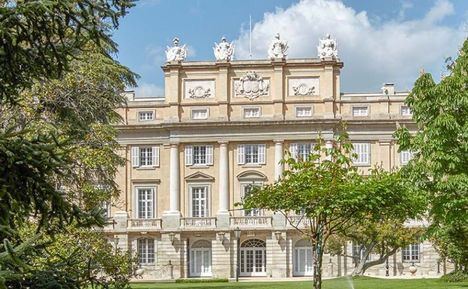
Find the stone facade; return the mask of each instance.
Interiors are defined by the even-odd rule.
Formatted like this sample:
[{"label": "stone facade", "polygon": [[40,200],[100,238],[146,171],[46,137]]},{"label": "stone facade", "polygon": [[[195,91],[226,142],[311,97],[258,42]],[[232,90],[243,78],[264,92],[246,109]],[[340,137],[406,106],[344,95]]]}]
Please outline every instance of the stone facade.
[{"label": "stone facade", "polygon": [[[327,140],[332,140],[335,126],[343,119],[347,122],[351,141],[360,145],[361,157],[357,164],[364,175],[375,163],[389,169],[402,165],[408,157],[400,154],[392,135],[398,126],[403,125],[415,130],[409,110],[403,105],[407,92],[396,92],[392,84],[386,84],[379,93],[342,93],[340,89],[340,71],[344,64],[334,57],[325,57],[318,59],[284,59],[240,61],[194,62],[169,62],[162,67],[165,74],[165,98],[139,99],[129,92],[127,105],[119,110],[124,122],[118,126],[121,155],[127,159],[127,164],[119,169],[116,180],[122,191],[120,198],[111,202],[110,214],[114,222],[105,229],[116,246],[140,253],[144,279],[172,279],[193,277],[232,278],[236,276],[238,245],[233,229],[240,228],[241,276],[259,276],[277,278],[310,275],[311,270],[307,244],[281,215],[258,211],[245,211],[235,206],[252,185],[261,185],[275,181],[284,169],[280,162],[286,150],[304,151],[320,135]],[[415,247],[412,254],[417,271],[414,276],[436,276],[444,272],[444,266],[429,243],[425,242]],[[370,269],[367,274],[383,276],[411,276],[409,269],[411,262],[403,262],[402,252],[398,252],[388,263]],[[349,257],[324,255],[324,276],[332,277],[350,274],[354,265]],[[352,245],[348,244],[348,253],[352,255]]]}]

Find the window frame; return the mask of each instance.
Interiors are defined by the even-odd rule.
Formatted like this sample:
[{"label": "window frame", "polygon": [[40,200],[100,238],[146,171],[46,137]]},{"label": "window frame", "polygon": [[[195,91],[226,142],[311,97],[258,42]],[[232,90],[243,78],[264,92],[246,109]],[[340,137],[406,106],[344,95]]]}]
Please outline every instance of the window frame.
[{"label": "window frame", "polygon": [[[421,243],[412,243],[402,249],[401,253],[402,257],[402,262],[407,263],[417,263],[421,262]],[[417,250],[415,250],[415,247],[417,247]]]},{"label": "window frame", "polygon": [[[400,115],[403,116],[412,116],[412,112],[410,107],[407,105],[401,105],[400,108]],[[406,109],[409,111],[406,113],[404,113],[404,109]]]},{"label": "window frame", "polygon": [[[303,118],[312,117],[313,113],[312,108],[312,106],[296,106],[295,109],[295,114],[296,118]],[[310,114],[306,115],[299,115],[298,113],[300,109],[309,109]]]},{"label": "window frame", "polygon": [[[205,120],[209,118],[209,108],[192,108],[190,114],[191,119],[194,120]],[[201,118],[197,117],[194,117],[194,115],[196,112],[200,112],[203,111],[205,112],[205,117]]]},{"label": "window frame", "polygon": [[[399,152],[400,159],[400,163],[401,165],[405,165],[409,163],[409,162],[413,157],[413,153],[411,151],[407,150],[403,150]],[[406,161],[404,155],[407,155],[407,159]]]},{"label": "window frame", "polygon": [[[242,202],[246,195],[246,193],[245,189],[252,186],[261,187],[265,184],[263,180],[253,180],[249,181],[240,181],[239,184],[241,192],[240,191],[241,200]],[[245,216],[250,217],[263,216],[264,214],[264,210],[255,208],[247,210],[243,209],[242,210],[242,215]],[[258,213],[250,214],[246,213],[246,211],[251,211],[256,212]]]},{"label": "window frame", "polygon": [[[138,238],[136,243],[137,247],[136,249],[137,253],[138,259],[139,264],[144,266],[151,265],[155,264],[155,256],[156,258],[155,250],[156,246],[155,245],[155,239],[149,238]],[[143,255],[141,249],[142,247],[145,249]],[[152,248],[152,252],[150,252],[149,248]],[[143,246],[140,245],[145,245]]]},{"label": "window frame", "polygon": [[[261,107],[257,106],[253,107],[244,107],[243,110],[243,118],[247,119],[256,118],[260,118],[262,116],[262,112]],[[247,111],[251,110],[250,111],[256,110],[257,112],[258,110],[258,115],[253,115],[249,116],[247,115]]]},{"label": "window frame", "polygon": [[[353,117],[365,117],[369,116],[369,113],[370,109],[368,105],[354,105],[356,106],[352,106],[351,111]],[[365,114],[357,114],[356,115],[355,110],[364,108],[365,110]]]},{"label": "window frame", "polygon": [[[135,218],[138,219],[155,219],[157,215],[157,211],[156,200],[157,190],[156,186],[151,186],[145,185],[147,186],[135,186]],[[140,203],[140,196],[139,194],[140,190],[150,190],[152,194],[151,206],[152,212],[151,210],[151,215],[152,216],[148,217],[148,212],[142,213],[147,216],[145,217],[140,217],[140,208],[141,210]],[[143,201],[148,201],[147,199]]]},{"label": "window frame", "polygon": [[[188,185],[189,202],[188,206],[189,212],[190,217],[195,218],[209,218],[211,215],[211,188],[210,184],[204,183],[192,183]],[[203,211],[203,216],[199,212],[198,216],[194,216],[194,206],[193,189],[196,188],[203,188],[201,187],[205,188],[205,207]]]},{"label": "window frame", "polygon": [[[155,111],[153,110],[146,110],[144,111],[138,111],[138,121],[141,122],[146,122],[151,121],[155,119]],[[146,118],[142,119],[142,115],[148,115],[146,114],[151,114],[151,118]]]},{"label": "window frame", "polygon": [[[371,162],[371,147],[372,147],[370,142],[352,142],[353,148],[353,154],[357,154],[357,156],[355,159],[353,156],[353,165],[360,166],[370,166]],[[367,161],[365,162],[358,161],[360,157],[360,154],[356,152],[355,144],[356,145],[366,145],[367,147]]]}]

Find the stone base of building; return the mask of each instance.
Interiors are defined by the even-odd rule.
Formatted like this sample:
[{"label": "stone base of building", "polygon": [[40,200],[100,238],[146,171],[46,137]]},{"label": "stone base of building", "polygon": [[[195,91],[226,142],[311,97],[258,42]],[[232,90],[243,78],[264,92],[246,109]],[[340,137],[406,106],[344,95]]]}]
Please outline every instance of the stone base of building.
[{"label": "stone base of building", "polygon": [[[239,253],[239,267],[240,279],[257,277],[261,279],[269,278],[276,279],[308,277],[312,276],[313,269],[308,255],[311,251],[307,247],[307,242],[294,230],[279,231],[265,230],[243,230],[239,241],[235,239],[233,231],[228,229],[224,231],[215,230],[209,231],[178,231],[128,232],[112,235],[111,238],[118,238],[116,243],[123,249],[129,249],[135,252],[142,250],[139,246],[146,245],[150,242],[153,247],[148,262],[140,264],[144,274],[137,280],[173,280],[181,278],[216,278],[231,279],[236,277]],[[419,244],[419,260],[412,262],[403,261],[402,252],[398,252],[382,264],[369,268],[364,275],[368,276],[398,278],[429,278],[438,277],[454,269],[452,264],[442,262],[438,254],[429,242]],[[334,278],[352,274],[355,265],[352,258],[339,255],[325,254],[323,258],[323,278]],[[352,257],[352,244],[348,243],[347,248],[347,255]],[[138,240],[149,240],[143,242]]]}]

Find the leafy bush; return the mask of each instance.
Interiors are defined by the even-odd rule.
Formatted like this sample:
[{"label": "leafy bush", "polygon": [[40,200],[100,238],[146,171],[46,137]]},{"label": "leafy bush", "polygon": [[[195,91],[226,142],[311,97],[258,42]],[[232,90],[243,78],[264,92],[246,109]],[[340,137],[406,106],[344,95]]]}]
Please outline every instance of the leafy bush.
[{"label": "leafy bush", "polygon": [[468,281],[468,273],[467,273],[460,271],[456,271],[449,273],[441,277],[441,279],[447,282],[461,282]]}]

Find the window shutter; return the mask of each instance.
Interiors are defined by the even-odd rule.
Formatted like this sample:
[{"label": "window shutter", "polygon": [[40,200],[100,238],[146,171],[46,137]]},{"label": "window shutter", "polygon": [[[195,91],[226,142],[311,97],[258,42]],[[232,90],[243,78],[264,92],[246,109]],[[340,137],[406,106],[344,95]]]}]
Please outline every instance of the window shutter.
[{"label": "window shutter", "polygon": [[297,160],[297,158],[298,144],[296,143],[291,143],[289,149],[292,159],[293,158]]},{"label": "window shutter", "polygon": [[211,145],[207,145],[206,148],[206,164],[209,165],[213,165],[213,146]]},{"label": "window shutter", "polygon": [[140,152],[139,147],[135,146],[131,148],[132,160],[132,166],[135,167],[139,167],[140,165]]},{"label": "window shutter", "polygon": [[266,163],[265,160],[265,155],[266,145],[264,144],[260,144],[262,145],[258,145],[258,159],[260,164],[264,164]]},{"label": "window shutter", "polygon": [[238,153],[237,155],[238,159],[237,157],[238,164],[245,164],[245,145],[238,145],[238,149],[237,147]]},{"label": "window shutter", "polygon": [[159,146],[156,146],[152,147],[152,166],[155,167],[159,166]]},{"label": "window shutter", "polygon": [[185,148],[185,165],[188,166],[192,165],[193,163],[193,146],[189,145],[186,145]]},{"label": "window shutter", "polygon": [[369,163],[370,159],[369,161],[369,143],[368,145],[367,143],[362,145],[363,161],[365,163]]}]

